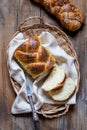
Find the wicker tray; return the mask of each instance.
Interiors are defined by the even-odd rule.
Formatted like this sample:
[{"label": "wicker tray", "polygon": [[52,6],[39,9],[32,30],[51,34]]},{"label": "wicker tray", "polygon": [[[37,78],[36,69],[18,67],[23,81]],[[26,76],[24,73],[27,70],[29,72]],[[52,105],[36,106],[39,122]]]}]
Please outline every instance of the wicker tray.
[{"label": "wicker tray", "polygon": [[[39,35],[42,31],[47,31],[49,32],[55,37],[59,44],[59,46],[63,48],[66,52],[68,54],[73,57],[74,57],[75,61],[75,65],[78,73],[78,85],[76,90],[76,94],[77,92],[79,87],[80,75],[79,66],[76,53],[71,42],[65,33],[55,26],[44,23],[43,19],[41,17],[37,16],[33,17],[29,17],[28,19],[24,19],[26,20],[20,25],[19,30],[20,31],[16,32],[12,38],[18,34],[16,33],[22,32],[25,36],[26,37],[28,37],[29,34],[31,36],[36,33]],[[42,115],[47,118],[52,118],[61,116],[67,113],[69,110],[70,105],[66,104],[59,105],[55,105],[43,104],[43,106],[36,112]],[[12,85],[13,88],[16,94],[17,94],[20,88],[20,86],[14,81],[12,81],[14,80],[10,78]],[[34,23],[30,25],[30,21],[32,21],[31,23],[35,21],[36,22],[38,19],[39,21],[39,23],[35,23]]]}]

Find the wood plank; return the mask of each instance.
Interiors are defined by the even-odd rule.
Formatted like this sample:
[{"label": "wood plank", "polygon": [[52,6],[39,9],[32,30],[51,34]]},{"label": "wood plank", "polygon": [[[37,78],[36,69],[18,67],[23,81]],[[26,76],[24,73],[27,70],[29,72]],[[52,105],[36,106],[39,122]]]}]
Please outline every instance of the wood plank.
[{"label": "wood plank", "polygon": [[[72,42],[77,54],[81,70],[81,79],[80,88],[79,92],[77,96],[77,104],[73,106],[70,107],[70,110],[68,114],[67,115],[54,120],[50,123],[51,125],[49,127],[50,130],[54,129],[57,130],[55,129],[64,130],[62,129],[67,130],[74,130],[78,129],[80,130],[87,129],[86,121],[87,119],[87,101],[86,103],[87,95],[86,93],[87,89],[86,91],[87,86],[86,88],[87,78],[86,79],[87,72],[85,66],[87,63],[87,57],[86,59],[87,53],[87,39],[86,35],[87,31],[87,16],[86,17],[86,22],[82,29],[76,33],[73,34],[68,32],[67,30],[66,33],[69,37]],[[47,13],[44,8],[41,8],[41,15],[44,19],[47,22],[54,25],[58,26],[59,28],[63,30],[63,29],[60,24],[56,21],[55,21],[56,19]],[[87,15],[87,2],[86,4],[85,0],[81,0],[79,3],[79,0],[76,1],[74,0],[71,1]],[[47,119],[46,122],[45,121],[44,126],[48,125],[47,124]],[[43,129],[46,130],[46,127]],[[83,62],[84,60],[84,64]],[[48,127],[47,128],[48,130]]]},{"label": "wood plank", "polygon": [[[33,5],[35,4],[28,0],[19,0],[18,9],[18,19],[17,17],[18,21],[18,28],[19,26],[22,21],[24,21],[24,19],[29,17],[39,15],[40,17],[40,10],[37,6]],[[33,127],[31,116],[29,114],[25,114],[25,115],[20,116],[22,115],[20,115],[14,118],[16,119],[15,124],[13,127],[15,129],[22,130],[26,129],[26,130],[30,129],[29,130],[35,129]],[[32,25],[32,21],[30,21],[29,20],[29,25],[30,23],[31,22]]]},{"label": "wood plank", "polygon": [[7,71],[6,58],[6,54],[7,46],[9,42],[11,37],[18,29],[18,27],[21,21],[25,19],[27,17],[36,15],[40,15],[40,9],[29,1],[27,0],[4,0],[0,1],[0,19],[1,17],[0,24],[0,58],[0,92],[0,130],[3,130],[8,129],[6,130],[12,129],[16,130],[20,129],[22,130],[26,128],[26,130],[31,129],[29,130],[33,129],[31,127],[33,126],[27,125],[31,123],[31,118],[28,117],[32,117],[29,115],[25,115],[27,116],[22,115],[22,117],[18,116],[18,117],[11,115],[11,107],[13,102],[15,98],[15,95],[11,86],[11,84],[9,80],[9,76]]},{"label": "wood plank", "polygon": [[[14,95],[13,91],[12,91],[10,83],[8,79],[7,67],[6,62],[6,52],[5,54],[7,47],[8,43],[12,34],[16,31],[17,23],[16,21],[17,17],[17,13],[15,8],[17,8],[18,2],[13,1],[9,1],[5,0],[5,1],[2,0],[0,3],[0,19],[1,17],[0,24],[0,70],[1,68],[0,73],[1,71],[0,76],[0,81],[1,79],[0,86],[0,111],[1,109],[0,116],[0,128],[1,130],[8,129],[6,130],[12,129],[12,121],[13,119],[10,113],[10,109],[13,101]],[[9,12],[10,10],[10,14]]]},{"label": "wood plank", "polygon": [[[28,17],[38,15],[43,17],[46,22],[57,26],[63,30],[63,29],[60,25],[56,20],[56,19],[47,13],[42,7],[37,4],[36,4],[30,0],[1,0],[0,3],[0,130],[22,130],[27,129],[25,130],[30,130],[34,129],[31,117],[31,114],[25,114],[16,116],[12,115],[11,114],[11,107],[13,102],[15,98],[15,95],[11,86],[11,84],[9,80],[9,76],[7,71],[6,58],[6,54],[7,46],[9,42],[11,37],[18,29],[18,27],[23,20]],[[42,130],[86,130],[87,128],[86,122],[87,120],[87,68],[86,70],[87,62],[87,4],[86,0],[72,0],[74,4],[80,8],[86,15],[86,22],[82,29],[76,33],[72,34],[68,32],[66,32],[72,42],[77,54],[80,65],[81,75],[81,79],[79,92],[77,96],[77,104],[73,106],[70,107],[70,110],[67,115],[63,116],[59,118],[52,119],[52,120],[44,118],[40,116],[40,121]]]}]

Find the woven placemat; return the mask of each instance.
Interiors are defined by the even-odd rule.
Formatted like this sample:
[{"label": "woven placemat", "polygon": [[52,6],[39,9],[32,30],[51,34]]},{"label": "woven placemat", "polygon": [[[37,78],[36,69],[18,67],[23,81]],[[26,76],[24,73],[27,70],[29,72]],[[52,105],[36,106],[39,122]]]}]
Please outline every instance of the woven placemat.
[{"label": "woven placemat", "polygon": [[[29,36],[33,36],[31,35],[38,34],[38,36],[41,32],[46,31],[50,32],[56,39],[58,41],[58,45],[62,48],[63,48],[66,53],[73,57],[74,57],[75,61],[75,66],[78,73],[78,85],[76,89],[76,93],[78,92],[79,86],[80,76],[79,65],[76,53],[71,42],[65,33],[58,28],[58,27],[44,23],[43,19],[42,18],[38,16],[33,16],[35,17],[30,17],[26,19],[25,20],[20,26],[19,29],[19,31],[14,34],[12,38],[18,34],[20,32],[22,32],[24,35],[26,39]],[[43,106],[36,112],[42,115],[47,118],[52,118],[61,116],[67,113],[69,110],[70,105],[68,104],[57,105],[55,104],[56,105],[43,104]],[[20,89],[20,87],[14,80],[10,78],[12,85],[13,88],[16,94],[17,94]],[[36,23],[37,20],[39,20],[39,23]]]}]

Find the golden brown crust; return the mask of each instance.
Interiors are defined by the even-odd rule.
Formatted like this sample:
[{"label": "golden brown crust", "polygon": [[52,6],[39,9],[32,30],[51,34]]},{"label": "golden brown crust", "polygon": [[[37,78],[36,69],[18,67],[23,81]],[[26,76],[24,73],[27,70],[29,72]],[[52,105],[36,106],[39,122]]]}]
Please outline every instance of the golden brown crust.
[{"label": "golden brown crust", "polygon": [[47,61],[49,57],[49,53],[47,52],[45,48],[39,47],[38,54],[38,61],[42,62],[46,62]]},{"label": "golden brown crust", "polygon": [[36,78],[41,75],[45,72],[51,69],[53,66],[55,62],[55,60],[53,56],[43,47],[40,44],[40,40],[36,34],[35,36],[29,39],[24,43],[19,46],[15,51],[14,53],[14,57],[24,70],[30,75],[34,78]]},{"label": "golden brown crust", "polygon": [[22,62],[26,64],[29,63],[37,62],[36,61],[37,53],[25,53],[21,51],[16,51],[15,54],[16,59],[17,59]]},{"label": "golden brown crust", "polygon": [[73,32],[74,31],[78,30],[82,25],[84,23],[85,19],[83,14],[74,4],[73,5],[71,1],[67,0],[34,0],[34,1],[39,3],[43,5],[48,12],[56,16],[56,17],[60,22],[63,27],[68,30]]},{"label": "golden brown crust", "polygon": [[26,68],[27,72],[31,75],[32,75],[33,78],[35,78],[42,74],[43,72],[44,74],[45,68],[45,64],[43,63],[32,63],[26,66]]}]

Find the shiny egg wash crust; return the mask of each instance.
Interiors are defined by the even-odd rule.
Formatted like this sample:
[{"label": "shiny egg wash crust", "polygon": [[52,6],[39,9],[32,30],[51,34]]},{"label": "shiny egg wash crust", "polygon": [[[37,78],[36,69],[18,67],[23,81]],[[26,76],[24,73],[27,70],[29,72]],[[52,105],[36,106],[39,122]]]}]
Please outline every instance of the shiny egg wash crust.
[{"label": "shiny egg wash crust", "polygon": [[45,48],[40,45],[40,40],[36,34],[34,37],[30,38],[25,42],[22,44],[15,50],[14,55],[14,56],[17,61],[26,72],[34,78],[36,78],[41,75],[45,72],[51,69],[55,63],[55,59]]}]

